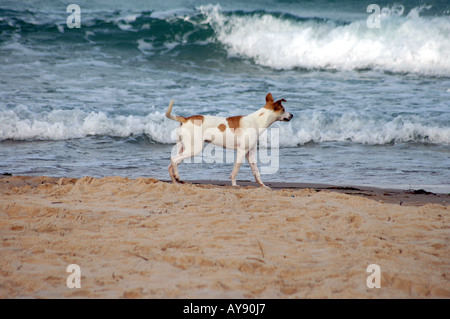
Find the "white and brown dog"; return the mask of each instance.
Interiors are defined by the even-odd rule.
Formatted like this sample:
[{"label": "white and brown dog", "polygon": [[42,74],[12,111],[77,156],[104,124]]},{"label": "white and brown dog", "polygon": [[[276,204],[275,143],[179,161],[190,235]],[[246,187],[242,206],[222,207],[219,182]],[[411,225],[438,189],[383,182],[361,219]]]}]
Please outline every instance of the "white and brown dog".
[{"label": "white and brown dog", "polygon": [[170,119],[177,121],[181,123],[179,130],[177,142],[178,154],[171,158],[171,163],[168,168],[173,183],[179,183],[178,165],[184,160],[199,154],[203,149],[205,141],[225,148],[237,150],[236,162],[232,171],[231,176],[232,185],[237,187],[236,178],[240,167],[246,157],[249,163],[256,181],[260,186],[265,187],[261,179],[257,165],[256,156],[258,137],[272,124],[276,121],[290,121],[294,116],[285,110],[281,103],[287,101],[283,99],[274,102],[272,95],[269,92],[266,97],[266,102],[265,106],[255,112],[245,116],[235,116],[226,118],[222,117],[202,115],[196,115],[188,117],[177,116],[171,114],[174,100],[170,102],[166,115]]}]

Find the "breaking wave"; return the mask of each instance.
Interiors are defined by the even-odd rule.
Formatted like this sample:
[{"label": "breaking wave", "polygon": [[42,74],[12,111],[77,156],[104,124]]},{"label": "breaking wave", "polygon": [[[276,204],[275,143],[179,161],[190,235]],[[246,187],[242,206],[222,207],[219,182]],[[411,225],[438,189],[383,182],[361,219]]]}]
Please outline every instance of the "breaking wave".
[{"label": "breaking wave", "polygon": [[[166,119],[165,114],[157,111],[144,116],[132,115],[108,115],[103,112],[87,112],[79,110],[55,110],[42,114],[31,114],[24,106],[9,110],[0,112],[0,140],[63,140],[81,138],[88,136],[106,136],[126,138],[138,135],[144,134],[153,142],[163,144],[174,144],[174,130],[178,127],[178,123]],[[322,112],[313,111],[303,113],[295,117],[288,125],[284,123],[275,126],[279,131],[279,146],[284,147],[292,147],[312,142],[316,143],[333,141],[342,142],[352,142],[364,144],[388,144],[404,142],[439,144],[450,144],[450,128],[426,123],[417,117],[407,117],[400,115],[390,119],[375,118],[359,115],[351,111],[338,115],[332,115]]]},{"label": "breaking wave", "polygon": [[450,76],[450,20],[448,16],[434,17],[421,17],[419,13],[428,7],[414,8],[407,15],[403,15],[402,7],[381,9],[380,28],[368,28],[366,20],[346,22],[315,18],[302,18],[290,15],[263,12],[245,13],[233,13],[222,12],[219,6],[201,6],[201,12],[207,17],[207,21],[214,29],[218,40],[224,45],[231,56],[238,56],[252,59],[255,63],[276,69],[291,69],[295,68],[337,70],[352,70],[371,69],[403,73],[415,73],[431,76]]}]

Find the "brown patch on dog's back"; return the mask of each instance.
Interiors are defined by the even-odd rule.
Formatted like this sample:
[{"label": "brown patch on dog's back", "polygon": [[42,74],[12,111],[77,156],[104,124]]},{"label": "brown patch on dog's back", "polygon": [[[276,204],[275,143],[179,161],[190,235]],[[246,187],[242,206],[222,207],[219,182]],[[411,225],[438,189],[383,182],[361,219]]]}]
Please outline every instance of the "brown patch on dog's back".
[{"label": "brown patch on dog's back", "polygon": [[218,127],[218,128],[221,132],[225,131],[226,127],[226,125],[224,124],[220,124]]},{"label": "brown patch on dog's back", "polygon": [[196,115],[189,117],[185,120],[188,120],[192,122],[196,125],[201,126],[204,120],[204,116],[202,115]]},{"label": "brown patch on dog's back", "polygon": [[240,121],[243,116],[232,116],[234,117],[230,117],[226,118],[228,125],[232,131],[233,131],[240,128]]}]

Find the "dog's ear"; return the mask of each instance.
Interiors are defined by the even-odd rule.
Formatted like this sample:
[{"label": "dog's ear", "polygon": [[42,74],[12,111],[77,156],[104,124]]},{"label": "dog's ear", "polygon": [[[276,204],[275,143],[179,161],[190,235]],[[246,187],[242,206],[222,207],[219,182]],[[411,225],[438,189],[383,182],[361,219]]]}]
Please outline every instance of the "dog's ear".
[{"label": "dog's ear", "polygon": [[282,104],[280,103],[285,102],[287,101],[285,99],[282,99],[275,101],[273,104],[279,107],[276,108],[281,108],[282,106]]},{"label": "dog's ear", "polygon": [[266,103],[273,103],[274,101],[271,93],[268,93],[266,96]]}]

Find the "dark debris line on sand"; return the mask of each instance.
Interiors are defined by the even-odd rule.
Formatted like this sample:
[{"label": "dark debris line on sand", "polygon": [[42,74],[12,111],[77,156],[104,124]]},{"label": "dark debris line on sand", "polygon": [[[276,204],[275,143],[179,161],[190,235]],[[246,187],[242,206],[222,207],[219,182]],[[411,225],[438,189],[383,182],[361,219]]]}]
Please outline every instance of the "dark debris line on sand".
[{"label": "dark debris line on sand", "polygon": [[[419,206],[427,204],[439,204],[447,206],[450,202],[450,194],[438,194],[426,191],[422,189],[416,190],[386,189],[371,187],[338,186],[322,184],[292,183],[283,182],[267,182],[266,185],[273,189],[303,189],[308,188],[317,191],[328,191],[342,193],[349,195],[361,196],[367,198],[388,203],[392,203],[402,205],[415,206]],[[193,181],[185,181],[193,184],[206,184],[220,186],[231,186],[230,182],[226,181],[192,180]],[[257,187],[256,183],[248,181],[238,181],[240,186],[253,186]]]}]

